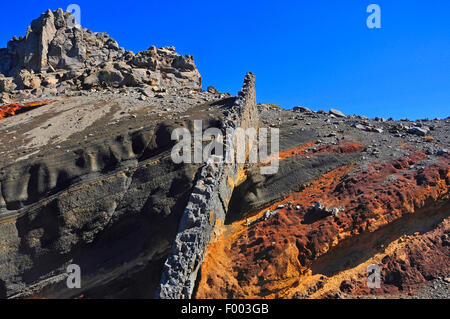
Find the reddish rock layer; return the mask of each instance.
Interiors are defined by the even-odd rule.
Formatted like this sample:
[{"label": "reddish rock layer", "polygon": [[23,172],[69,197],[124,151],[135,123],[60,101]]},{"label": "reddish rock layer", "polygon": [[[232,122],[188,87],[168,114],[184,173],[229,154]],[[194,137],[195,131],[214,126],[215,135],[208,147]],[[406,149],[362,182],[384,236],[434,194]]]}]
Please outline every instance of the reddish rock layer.
[{"label": "reddish rock layer", "polygon": [[[288,158],[297,157],[301,157],[312,156],[316,155],[337,153],[340,154],[348,154],[360,152],[366,149],[366,146],[353,142],[346,140],[342,140],[335,144],[324,144],[314,148],[316,141],[312,141],[293,148],[289,149],[278,154],[279,160],[283,160]],[[267,163],[270,159],[266,161]]]},{"label": "reddish rock layer", "polygon": [[[201,270],[201,276],[196,298],[256,298],[325,297],[330,295],[319,293],[329,279],[329,286],[339,286],[342,280],[338,275],[346,272],[378,256],[379,252],[384,252],[386,246],[399,240],[403,236],[416,229],[417,223],[414,218],[424,218],[439,223],[448,215],[448,205],[450,177],[448,156],[443,156],[441,162],[419,169],[413,167],[426,156],[422,153],[416,152],[407,158],[401,158],[388,163],[374,163],[364,170],[355,166],[340,167],[326,174],[302,191],[293,194],[256,215],[255,219],[260,217],[268,210],[275,210],[281,203],[287,206],[277,210],[277,215],[254,224],[243,221],[237,222],[224,229],[224,234],[211,244]],[[407,248],[392,247],[393,255],[385,261],[388,266],[384,271],[384,278],[397,288],[406,289],[421,280],[418,275],[408,275],[417,271],[423,274],[428,272],[417,270],[417,264],[429,265],[428,273],[433,276],[448,271],[449,258],[448,249],[437,249],[429,243],[433,236],[414,239]],[[344,207],[336,216],[310,209],[318,200],[327,207]],[[345,150],[354,151],[355,147],[340,144],[332,148],[325,146],[322,150],[341,152]],[[406,255],[414,259],[402,264],[396,256],[402,253],[403,249],[408,249]],[[399,276],[398,267],[408,269]],[[304,148],[300,150],[290,155],[304,154]],[[425,242],[427,253],[422,252]],[[356,269],[351,275],[358,277]],[[427,234],[428,229],[419,229]],[[420,258],[425,260],[421,263],[417,262]],[[434,243],[441,248],[442,243]],[[390,257],[387,251],[384,256]]]},{"label": "reddish rock layer", "polygon": [[[398,239],[393,245],[392,250],[388,250],[386,254],[380,256],[379,261],[381,272],[381,280],[382,284],[380,289],[369,289],[366,283],[367,277],[367,273],[363,272],[357,274],[339,283],[339,290],[346,295],[357,296],[364,296],[375,295],[388,297],[405,294],[405,296],[413,294],[416,288],[420,287],[424,283],[430,280],[445,276],[450,273],[450,265],[449,261],[450,251],[450,218],[446,218],[435,228],[429,231],[423,232],[417,232],[411,235],[405,235]],[[321,297],[333,297],[334,294],[329,291],[322,294]],[[447,205],[446,209],[448,214],[449,207]]]},{"label": "reddish rock layer", "polygon": [[56,101],[49,101],[46,100],[42,101],[37,101],[25,103],[8,104],[2,105],[0,107],[0,119],[16,115],[17,114],[23,113],[38,107],[50,104],[51,103],[52,103]]}]

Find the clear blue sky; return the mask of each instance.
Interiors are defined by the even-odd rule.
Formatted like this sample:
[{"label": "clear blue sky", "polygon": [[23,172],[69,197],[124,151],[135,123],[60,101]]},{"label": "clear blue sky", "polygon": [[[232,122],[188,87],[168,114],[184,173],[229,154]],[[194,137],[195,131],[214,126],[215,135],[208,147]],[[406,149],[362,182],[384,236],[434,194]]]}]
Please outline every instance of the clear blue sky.
[{"label": "clear blue sky", "polygon": [[[256,73],[258,102],[276,103],[285,108],[301,105],[316,109],[338,108],[345,113],[410,119],[444,117],[450,116],[450,0],[353,0],[239,1],[234,0],[220,1],[135,1],[80,1],[23,1],[1,1],[0,46],[4,48],[13,35],[24,35],[29,23],[47,9],[65,8],[72,2],[81,6],[81,25],[97,32],[107,32],[123,47],[135,52],[146,49],[151,45],[162,46],[174,45],[179,53],[193,55],[203,78],[203,86],[214,85],[221,91],[235,94],[240,88],[246,71]],[[366,8],[371,2],[381,6],[381,29],[368,29]]]}]

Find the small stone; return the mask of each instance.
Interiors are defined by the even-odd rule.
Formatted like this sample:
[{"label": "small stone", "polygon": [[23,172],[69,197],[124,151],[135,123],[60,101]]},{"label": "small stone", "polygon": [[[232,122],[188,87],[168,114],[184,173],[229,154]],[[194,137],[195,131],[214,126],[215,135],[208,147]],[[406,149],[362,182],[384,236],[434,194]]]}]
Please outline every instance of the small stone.
[{"label": "small stone", "polygon": [[325,204],[324,206],[321,202],[317,201],[319,202],[316,202],[313,206],[314,209],[318,210],[322,210],[326,209]]},{"label": "small stone", "polygon": [[332,208],[330,212],[334,217],[338,217],[340,211],[339,208],[335,208],[337,207],[333,208]]},{"label": "small stone", "polygon": [[219,91],[213,86],[208,86],[207,88],[207,92],[214,94],[219,94]]},{"label": "small stone", "polygon": [[430,131],[426,128],[414,127],[408,129],[408,133],[413,134],[420,136],[424,136]]},{"label": "small stone", "polygon": [[340,111],[336,109],[332,109],[334,108],[330,109],[329,113],[335,116],[340,117],[345,117],[347,116]]},{"label": "small stone", "polygon": [[301,106],[297,106],[293,108],[293,111],[296,112],[303,112],[310,113],[312,112],[309,108]]}]

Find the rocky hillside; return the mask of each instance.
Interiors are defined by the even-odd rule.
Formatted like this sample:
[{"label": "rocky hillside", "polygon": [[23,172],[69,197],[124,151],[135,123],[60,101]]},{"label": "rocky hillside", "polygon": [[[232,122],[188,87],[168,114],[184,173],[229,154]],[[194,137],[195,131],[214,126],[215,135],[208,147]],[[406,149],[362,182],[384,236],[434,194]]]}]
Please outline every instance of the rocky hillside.
[{"label": "rocky hillside", "polygon": [[[154,48],[135,54],[123,49],[105,33],[96,33],[74,25],[72,15],[59,10],[48,11],[32,22],[25,37],[9,41],[7,49],[0,49],[0,132],[0,298],[450,298],[450,171],[449,137],[450,119],[395,120],[342,114],[339,110],[313,111],[305,107],[283,110],[270,104],[257,104],[255,78],[251,72],[246,75],[241,91],[235,96],[220,93],[212,87],[202,91],[200,75],[191,56],[179,56],[172,47]],[[275,175],[262,175],[260,169],[266,163],[230,163],[210,160],[203,163],[175,163],[170,156],[176,141],[171,138],[175,128],[184,128],[193,133],[195,120],[202,120],[203,131],[213,127],[225,134],[229,128],[278,128],[280,133],[279,168]],[[67,265],[78,264],[82,272],[82,288],[72,289],[66,286]],[[379,266],[381,278],[380,288],[368,288],[368,266]],[[253,143],[246,143],[244,153],[248,156],[254,148]]]},{"label": "rocky hillside", "polygon": [[[450,266],[450,161],[448,132],[450,120],[393,121],[380,118],[371,119],[361,116],[347,116],[336,110],[315,112],[299,106],[294,112],[262,106],[261,116],[263,124],[280,128],[280,167],[277,175],[265,176],[259,174],[259,170],[251,167],[245,171],[245,178],[234,191],[225,223],[209,247],[200,271],[201,275],[195,297],[200,298],[426,298],[448,298]],[[381,273],[381,288],[369,289],[366,282],[369,274],[366,269],[372,265],[379,265]]]}]

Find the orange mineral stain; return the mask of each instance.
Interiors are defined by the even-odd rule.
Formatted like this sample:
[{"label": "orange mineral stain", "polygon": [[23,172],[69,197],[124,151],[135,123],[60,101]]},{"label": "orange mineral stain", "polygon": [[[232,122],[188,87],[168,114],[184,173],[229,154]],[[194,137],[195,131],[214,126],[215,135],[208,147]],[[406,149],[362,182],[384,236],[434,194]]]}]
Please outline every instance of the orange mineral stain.
[{"label": "orange mineral stain", "polygon": [[[336,249],[349,240],[357,243],[360,236],[382,231],[385,226],[419,211],[426,211],[431,203],[444,205],[450,198],[449,188],[450,180],[449,162],[450,156],[445,155],[440,162],[418,169],[410,169],[418,162],[425,158],[425,154],[417,151],[408,157],[384,163],[371,163],[367,169],[362,169],[354,165],[339,167],[325,174],[301,191],[293,193],[282,200],[265,208],[251,218],[228,225],[229,231],[221,234],[208,248],[201,270],[201,276],[195,298],[289,298],[307,295],[313,285],[324,278],[330,281],[327,287],[339,287],[346,274],[355,276],[356,270],[327,278],[326,273],[318,273],[322,268],[316,264],[322,257]],[[336,216],[328,215],[318,218],[310,207],[319,201],[327,207],[341,207],[344,209]],[[342,152],[359,150],[361,147],[345,143],[323,148],[322,150]],[[278,212],[274,217],[252,223],[269,210]],[[440,255],[436,255],[443,268],[448,260],[445,253]],[[393,244],[391,251],[397,251],[401,245]],[[321,293],[310,293],[315,297],[320,297]],[[365,271],[364,264],[357,271]]]},{"label": "orange mineral stain", "polygon": [[29,111],[36,108],[55,102],[56,101],[49,101],[45,100],[43,101],[37,101],[25,103],[6,104],[0,106],[0,119],[6,118],[12,116]]}]

